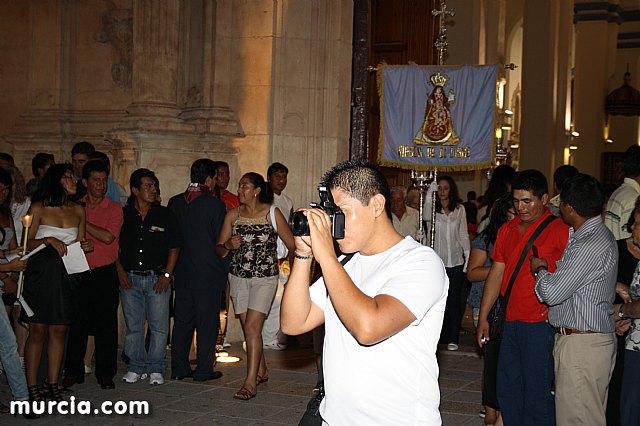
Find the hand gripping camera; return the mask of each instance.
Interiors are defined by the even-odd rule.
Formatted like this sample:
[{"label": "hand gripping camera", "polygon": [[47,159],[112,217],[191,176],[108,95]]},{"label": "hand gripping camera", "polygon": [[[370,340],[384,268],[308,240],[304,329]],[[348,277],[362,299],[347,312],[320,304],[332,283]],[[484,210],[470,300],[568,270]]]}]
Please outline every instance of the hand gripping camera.
[{"label": "hand gripping camera", "polygon": [[[329,190],[323,186],[319,186],[318,191],[321,201],[317,203],[311,201],[310,206],[313,208],[317,208],[321,209],[327,213],[331,219],[332,223],[332,237],[336,239],[340,239],[344,238],[345,215],[335,204]],[[310,234],[308,219],[307,218],[302,211],[296,211],[291,217],[289,223],[294,236],[309,236]]]}]

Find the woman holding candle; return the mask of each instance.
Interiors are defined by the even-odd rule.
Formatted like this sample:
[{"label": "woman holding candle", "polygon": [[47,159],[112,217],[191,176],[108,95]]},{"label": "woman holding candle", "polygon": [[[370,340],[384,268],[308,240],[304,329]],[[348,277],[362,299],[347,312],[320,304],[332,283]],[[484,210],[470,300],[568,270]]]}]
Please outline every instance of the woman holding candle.
[{"label": "woman holding candle", "polygon": [[[45,396],[58,401],[62,400],[57,382],[63,357],[65,336],[69,325],[74,319],[77,301],[76,289],[77,283],[74,275],[68,275],[61,258],[68,251],[66,246],[80,240],[83,250],[91,251],[91,242],[84,242],[85,230],[85,211],[83,207],[70,201],[69,196],[75,194],[77,186],[70,164],[59,164],[50,167],[40,182],[33,198],[27,222],[24,227],[28,236],[27,247],[31,250],[43,244],[47,247],[30,259],[25,278],[23,296],[34,312],[33,316],[29,317],[23,313],[22,320],[30,324],[30,330],[25,349],[26,373],[30,400],[39,401]],[[37,376],[44,340],[48,336],[48,371],[42,394],[37,387]]]},{"label": "woman holding candle", "polygon": [[[14,171],[15,167],[9,168],[8,164],[7,166],[0,167],[0,264],[8,262],[7,257],[11,254],[21,252],[18,246],[19,240],[16,234],[15,223],[12,216],[12,208],[16,186],[16,181],[14,177]],[[21,306],[15,305],[18,281],[18,274],[14,274],[10,273],[0,273],[0,286],[2,286],[2,299],[9,318],[13,318],[13,328],[18,344],[18,350],[22,364],[23,363],[24,347],[26,336],[26,330],[19,324],[18,319],[20,314]],[[19,229],[22,230],[22,224]]]}]

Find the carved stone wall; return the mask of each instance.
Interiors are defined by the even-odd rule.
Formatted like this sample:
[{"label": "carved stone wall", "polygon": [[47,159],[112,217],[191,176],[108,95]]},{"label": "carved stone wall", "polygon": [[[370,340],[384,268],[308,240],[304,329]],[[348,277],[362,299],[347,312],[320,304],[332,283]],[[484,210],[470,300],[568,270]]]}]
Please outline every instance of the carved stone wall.
[{"label": "carved stone wall", "polygon": [[129,174],[137,167],[149,167],[159,174],[164,199],[184,189],[191,161],[204,156],[230,162],[232,171],[231,191],[242,173],[252,170],[265,174],[268,164],[277,160],[290,166],[289,192],[298,207],[316,197],[315,186],[323,170],[348,156],[348,135],[352,13],[351,0],[216,0],[27,0],[20,2],[0,0],[3,10],[0,21],[6,33],[14,35],[1,41],[4,46],[0,68],[0,150],[11,152],[26,173],[32,156],[38,151],[54,152],[58,161],[68,160],[73,143],[87,139],[112,157],[114,179],[127,186]]}]

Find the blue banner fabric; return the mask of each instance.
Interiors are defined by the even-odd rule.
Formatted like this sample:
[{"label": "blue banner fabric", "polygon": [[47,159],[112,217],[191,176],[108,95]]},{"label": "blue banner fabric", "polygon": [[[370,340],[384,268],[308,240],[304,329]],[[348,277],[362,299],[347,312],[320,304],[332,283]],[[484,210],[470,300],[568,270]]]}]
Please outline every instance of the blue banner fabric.
[{"label": "blue banner fabric", "polygon": [[420,170],[457,171],[481,169],[489,167],[494,157],[494,142],[497,119],[496,95],[497,65],[481,66],[426,66],[410,65],[396,66],[381,64],[378,68],[378,88],[380,96],[381,121],[378,159],[379,165]]}]

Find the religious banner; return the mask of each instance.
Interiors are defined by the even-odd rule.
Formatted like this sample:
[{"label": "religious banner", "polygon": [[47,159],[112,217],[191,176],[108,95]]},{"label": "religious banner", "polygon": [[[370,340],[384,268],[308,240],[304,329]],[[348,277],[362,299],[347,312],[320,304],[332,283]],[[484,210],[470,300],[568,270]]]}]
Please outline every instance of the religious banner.
[{"label": "religious banner", "polygon": [[458,171],[481,169],[490,167],[494,154],[495,124],[497,120],[496,96],[497,76],[497,65],[483,66],[430,66],[404,65],[400,66],[380,64],[378,68],[378,87],[380,98],[381,121],[378,158],[379,165],[419,170]]}]

